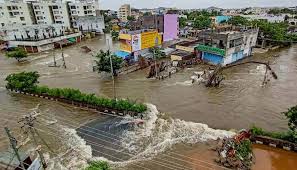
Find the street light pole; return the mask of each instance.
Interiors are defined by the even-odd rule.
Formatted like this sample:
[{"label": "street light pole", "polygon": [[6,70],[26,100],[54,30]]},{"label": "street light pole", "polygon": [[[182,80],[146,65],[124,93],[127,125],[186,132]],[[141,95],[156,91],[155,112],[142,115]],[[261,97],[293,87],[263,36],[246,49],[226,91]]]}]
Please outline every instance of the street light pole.
[{"label": "street light pole", "polygon": [[111,39],[107,38],[108,49],[110,61],[111,72],[113,85],[113,97],[115,101],[116,99],[116,95],[115,86],[114,73],[112,59],[112,55],[110,53],[110,46],[109,42],[110,44],[110,40]]}]

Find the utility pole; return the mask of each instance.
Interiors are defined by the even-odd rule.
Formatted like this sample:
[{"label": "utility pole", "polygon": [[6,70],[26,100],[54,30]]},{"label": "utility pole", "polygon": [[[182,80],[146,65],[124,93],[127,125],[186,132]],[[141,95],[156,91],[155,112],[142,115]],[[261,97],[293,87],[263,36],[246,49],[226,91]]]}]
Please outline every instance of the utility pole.
[{"label": "utility pole", "polygon": [[112,59],[112,55],[110,53],[110,46],[109,42],[110,44],[110,40],[111,39],[107,38],[108,50],[110,61],[111,72],[113,85],[113,97],[115,101],[116,99],[116,95],[115,86],[114,73]]},{"label": "utility pole", "polygon": [[23,126],[20,128],[25,128],[31,135],[33,139],[34,143],[35,146],[41,161],[41,163],[44,169],[47,168],[47,164],[46,163],[43,155],[41,151],[41,146],[39,145],[38,144],[36,139],[35,136],[34,121],[36,120],[35,116],[34,118],[31,113],[30,114],[21,119],[22,120],[18,122],[23,122]]},{"label": "utility pole", "polygon": [[5,127],[5,130],[10,141],[10,143],[15,153],[15,156],[16,154],[18,160],[19,160],[21,168],[25,170],[25,167],[22,160],[21,160],[20,156],[18,152],[18,148],[16,147],[17,143],[17,141],[11,134],[9,129],[7,128],[9,127]]},{"label": "utility pole", "polygon": [[63,67],[66,69],[66,65],[63,51],[62,44],[60,42],[60,47],[62,54]]}]

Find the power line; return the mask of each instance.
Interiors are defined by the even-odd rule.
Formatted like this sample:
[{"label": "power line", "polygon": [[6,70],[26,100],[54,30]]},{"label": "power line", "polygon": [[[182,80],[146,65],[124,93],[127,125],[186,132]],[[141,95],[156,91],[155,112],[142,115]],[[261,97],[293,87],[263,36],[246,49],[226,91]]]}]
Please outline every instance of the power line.
[{"label": "power line", "polygon": [[[96,134],[102,136],[115,140],[121,142],[120,140],[104,135],[100,134],[97,133],[92,131],[87,130],[83,128],[81,128],[82,130],[87,131],[92,133],[96,133]],[[88,136],[90,136],[102,141],[109,143],[110,143],[110,142],[97,137],[89,134],[83,133],[85,132],[81,132],[79,133],[86,134]],[[115,135],[110,133],[97,129],[89,127],[88,129],[93,129],[99,131],[101,131],[105,133],[109,134],[113,136],[114,136],[118,137]],[[70,125],[71,126],[75,126],[70,124],[71,123],[67,123],[63,122],[66,124]],[[122,147],[122,146],[114,144],[115,143],[112,143],[113,145]],[[209,163],[207,162],[203,162],[209,164],[213,166],[214,164]],[[65,119],[63,119],[66,121],[69,121]],[[173,157],[171,156],[167,155],[169,156],[167,157]],[[182,160],[185,162],[188,162],[184,160]],[[197,166],[201,166],[203,165],[199,165]],[[87,127],[89,126],[84,126]],[[219,165],[214,165],[217,166]],[[164,155],[166,155],[165,153]],[[177,157],[176,159],[178,159]]]},{"label": "power line", "polygon": [[[96,139],[104,141],[110,143],[109,141],[106,141],[97,137],[84,133],[86,135],[96,138]],[[119,151],[119,152],[132,156],[130,155],[135,156],[133,155],[132,154],[121,151]],[[103,145],[100,146],[106,149],[113,150],[114,150],[114,149],[106,147]],[[159,165],[163,164],[157,161],[151,161],[154,162]],[[122,146],[111,143],[112,144],[116,146],[118,146],[122,147]],[[91,142],[89,140],[85,139],[83,140],[85,140],[89,142]],[[176,166],[171,165],[169,166],[174,166],[172,167],[176,168]],[[171,164],[173,163],[171,162],[170,162]],[[55,128],[50,128],[53,129]],[[45,130],[44,132],[46,133]],[[166,165],[168,166],[167,163]],[[55,130],[57,130],[56,128]],[[60,136],[59,138],[61,138]],[[98,144],[97,146],[99,146]],[[163,159],[162,161],[164,161]],[[171,167],[170,169],[172,169]]]},{"label": "power line", "polygon": [[[211,162],[203,161],[198,159],[194,159],[192,158],[190,159],[194,160],[205,163],[205,164],[209,164],[209,165],[218,167],[227,169],[229,169],[215,164],[209,163]],[[112,136],[119,137],[115,135],[99,129],[94,128],[87,126],[84,125],[84,127],[87,127],[89,129],[93,129],[99,131],[101,131]],[[70,120],[64,119],[63,119],[60,117],[63,121],[64,120],[63,123],[76,127],[80,127],[79,126],[75,126],[68,123],[65,123],[65,121],[69,121]],[[109,137],[105,135],[99,134],[97,135],[108,137],[106,138],[110,138],[114,140],[120,141],[120,140],[110,137]],[[190,158],[188,157],[187,157],[183,155],[179,154],[181,156],[186,158]],[[89,132],[94,133],[96,132],[89,131]],[[46,117],[48,116],[42,115],[40,116],[44,116]],[[96,139],[102,140],[104,139],[100,139],[98,138]],[[74,123],[77,124],[79,125],[79,123]],[[84,130],[86,129],[80,128]],[[174,153],[176,152],[172,152],[170,153]],[[197,166],[201,166],[203,165],[199,165]],[[108,141],[107,141],[107,142],[111,143]],[[122,118],[124,117],[119,117]],[[196,163],[191,163],[194,164]],[[87,129],[86,131],[88,131]]]}]

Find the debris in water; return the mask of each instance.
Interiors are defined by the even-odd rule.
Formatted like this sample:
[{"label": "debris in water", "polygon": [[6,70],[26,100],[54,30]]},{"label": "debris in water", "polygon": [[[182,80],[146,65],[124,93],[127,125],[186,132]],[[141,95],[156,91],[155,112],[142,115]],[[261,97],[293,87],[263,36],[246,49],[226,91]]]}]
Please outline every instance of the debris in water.
[{"label": "debris in water", "polygon": [[219,163],[228,168],[247,170],[251,169],[251,166],[253,162],[252,145],[250,139],[251,133],[245,130],[241,130],[238,134],[231,138],[225,138],[221,140],[219,140],[216,150],[218,154],[218,159],[216,159],[216,162]]}]

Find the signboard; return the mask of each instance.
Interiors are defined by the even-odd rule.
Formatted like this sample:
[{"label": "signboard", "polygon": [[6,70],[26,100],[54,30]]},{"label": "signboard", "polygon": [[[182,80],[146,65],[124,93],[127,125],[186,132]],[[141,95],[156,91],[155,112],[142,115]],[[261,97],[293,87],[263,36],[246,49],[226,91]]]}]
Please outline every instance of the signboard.
[{"label": "signboard", "polygon": [[225,52],[226,54],[225,50],[217,48],[204,45],[198,45],[196,48],[200,51],[206,52],[219,55],[224,56],[225,56]]},{"label": "signboard", "polygon": [[157,45],[160,45],[162,43],[162,39],[161,35],[158,34],[158,32],[154,31],[150,32],[145,32],[141,34],[141,49],[145,49],[153,47]]},{"label": "signboard", "polygon": [[30,166],[27,170],[41,170],[41,164],[39,158],[36,158],[32,163]]},{"label": "signboard", "polygon": [[131,35],[129,34],[119,34],[119,39],[127,40],[131,40]]},{"label": "signboard", "polygon": [[135,34],[137,35],[132,35],[132,51],[135,52],[133,51],[137,51],[141,50],[141,34]]}]

